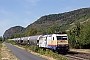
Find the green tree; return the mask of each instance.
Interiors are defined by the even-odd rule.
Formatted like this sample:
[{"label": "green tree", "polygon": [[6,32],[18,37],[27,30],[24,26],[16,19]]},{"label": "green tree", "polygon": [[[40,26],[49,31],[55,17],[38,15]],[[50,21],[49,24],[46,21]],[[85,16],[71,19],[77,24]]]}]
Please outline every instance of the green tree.
[{"label": "green tree", "polygon": [[26,29],[25,35],[28,36],[36,35],[37,33],[37,29],[34,27],[30,27],[27,31]]},{"label": "green tree", "polygon": [[69,42],[71,46],[71,47],[76,48],[90,48],[89,45],[90,47],[90,21],[87,22],[81,25],[79,24],[81,23],[76,23],[74,28],[71,30],[70,29],[68,36],[69,34]]},{"label": "green tree", "polygon": [[2,41],[2,36],[0,36],[0,41]]},{"label": "green tree", "polygon": [[47,34],[47,29],[43,28],[37,30],[37,35],[46,34]]},{"label": "green tree", "polygon": [[79,39],[78,39],[80,34],[81,26],[79,22],[77,22],[76,21],[75,26],[71,31],[70,29],[68,36],[69,34],[69,42],[71,46],[71,47],[75,48],[79,48]]},{"label": "green tree", "polygon": [[81,46],[81,48],[90,48],[89,45],[90,47],[90,21],[89,21],[85,23],[82,28],[80,32],[80,35],[78,39],[79,43]]},{"label": "green tree", "polygon": [[49,35],[50,34],[54,33],[59,32],[61,31],[60,27],[55,25],[53,25],[49,27],[48,30]]},{"label": "green tree", "polygon": [[56,30],[54,29],[56,28],[55,25],[53,25],[49,27],[48,30],[49,35],[50,34],[55,33]]}]

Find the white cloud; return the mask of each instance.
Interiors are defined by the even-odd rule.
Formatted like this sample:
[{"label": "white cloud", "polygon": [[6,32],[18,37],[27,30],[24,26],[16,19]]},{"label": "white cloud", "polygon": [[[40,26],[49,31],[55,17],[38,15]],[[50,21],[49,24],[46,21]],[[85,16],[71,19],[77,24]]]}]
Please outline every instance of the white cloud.
[{"label": "white cloud", "polygon": [[10,24],[9,20],[1,20],[0,23],[0,35],[1,37],[4,33],[6,29],[7,30],[8,29]]},{"label": "white cloud", "polygon": [[34,4],[38,2],[39,1],[41,0],[26,0],[29,2]]},{"label": "white cloud", "polygon": [[27,8],[30,8],[32,6],[37,6],[38,4],[37,3],[41,0],[24,0],[26,1],[22,2],[22,5]]},{"label": "white cloud", "polygon": [[31,14],[31,12],[30,11],[26,11],[26,14]]},{"label": "white cloud", "polygon": [[10,13],[9,12],[4,10],[5,9],[1,9],[0,12],[1,13],[6,15]]}]

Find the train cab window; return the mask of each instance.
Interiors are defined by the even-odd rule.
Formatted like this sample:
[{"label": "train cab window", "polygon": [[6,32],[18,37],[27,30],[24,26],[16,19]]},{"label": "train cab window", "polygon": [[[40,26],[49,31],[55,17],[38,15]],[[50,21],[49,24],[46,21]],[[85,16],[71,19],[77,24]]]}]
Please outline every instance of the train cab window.
[{"label": "train cab window", "polygon": [[57,36],[57,40],[67,40],[67,36]]},{"label": "train cab window", "polygon": [[47,41],[47,37],[46,36],[45,41]]},{"label": "train cab window", "polygon": [[39,43],[39,40],[37,40],[37,43]]},{"label": "train cab window", "polygon": [[53,39],[54,41],[54,36]]}]

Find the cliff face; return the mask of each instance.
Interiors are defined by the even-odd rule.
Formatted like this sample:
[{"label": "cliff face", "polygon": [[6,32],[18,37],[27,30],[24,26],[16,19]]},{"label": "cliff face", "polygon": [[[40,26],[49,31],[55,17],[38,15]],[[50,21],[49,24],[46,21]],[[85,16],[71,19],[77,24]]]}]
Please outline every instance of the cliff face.
[{"label": "cliff face", "polygon": [[23,33],[25,29],[26,28],[24,28],[20,26],[14,26],[16,27],[12,27],[5,31],[4,35],[2,36],[5,38],[11,38],[13,35]]}]

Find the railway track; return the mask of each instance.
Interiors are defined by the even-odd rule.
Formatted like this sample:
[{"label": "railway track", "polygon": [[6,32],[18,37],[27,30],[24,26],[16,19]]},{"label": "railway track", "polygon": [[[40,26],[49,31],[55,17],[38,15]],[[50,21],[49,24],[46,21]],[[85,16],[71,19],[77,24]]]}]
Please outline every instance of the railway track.
[{"label": "railway track", "polygon": [[86,53],[73,52],[68,52],[68,53],[64,55],[62,54],[59,55],[63,55],[61,56],[65,57],[71,60],[90,60],[90,54]]}]

